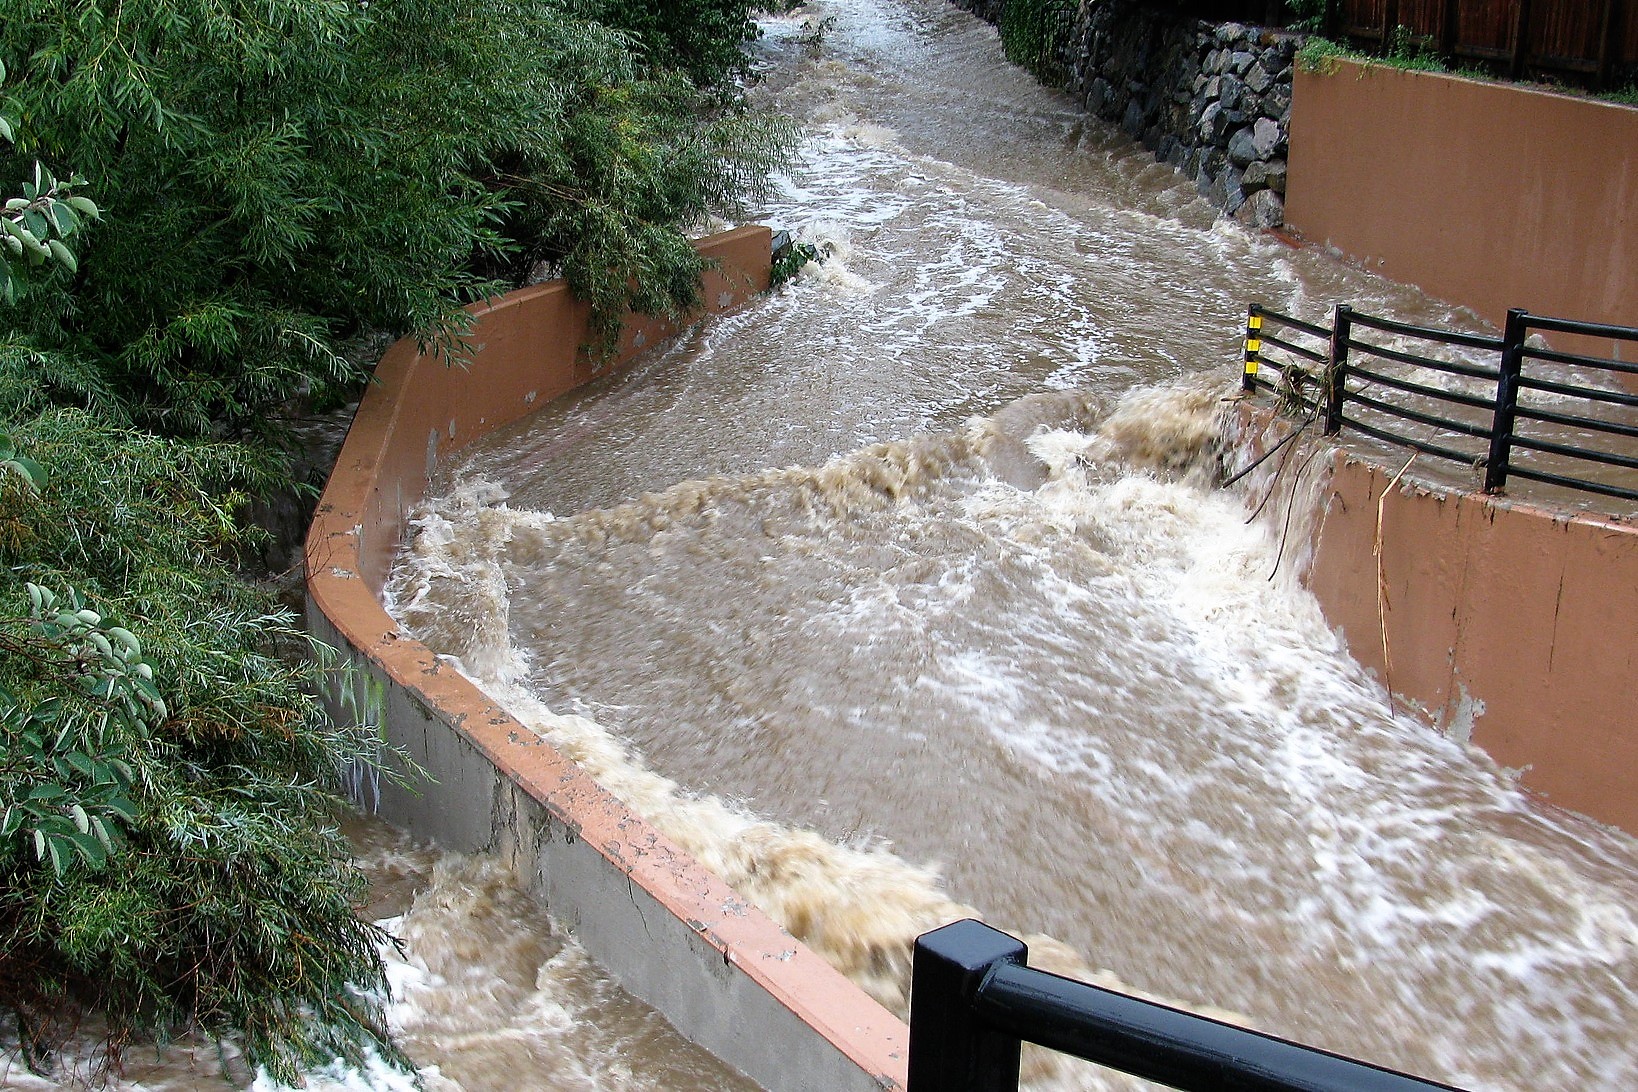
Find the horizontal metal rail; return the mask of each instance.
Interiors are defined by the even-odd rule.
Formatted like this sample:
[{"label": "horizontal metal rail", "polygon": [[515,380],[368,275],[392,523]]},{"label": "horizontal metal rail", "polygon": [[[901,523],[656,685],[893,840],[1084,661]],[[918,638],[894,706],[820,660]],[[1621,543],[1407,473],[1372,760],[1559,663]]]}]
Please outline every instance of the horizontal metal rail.
[{"label": "horizontal metal rail", "polygon": [[1630,469],[1638,469],[1638,458],[1611,453],[1587,450],[1527,436],[1515,435],[1512,442],[1514,446],[1606,465]]},{"label": "horizontal metal rail", "polygon": [[1638,427],[1600,419],[1550,411],[1521,404],[1516,411],[1517,417],[1537,421],[1638,439]]},{"label": "horizontal metal rail", "polygon": [[1451,1087],[1028,967],[1026,945],[970,918],[922,935],[916,942],[913,959],[908,1092],[1014,1092],[1018,1084],[1021,1041],[1028,1041],[1188,1092],[1223,1089],[1269,1092],[1449,1092]]},{"label": "horizontal metal rail", "polygon": [[1446,429],[1488,441],[1491,437],[1490,428],[1440,417],[1378,400],[1357,392],[1351,392],[1347,398],[1350,403],[1367,407],[1383,413],[1436,428]]},{"label": "horizontal metal rail", "polygon": [[1404,323],[1356,312],[1352,316],[1354,324],[1389,333],[1441,343],[1450,344],[1490,351],[1501,351],[1504,347],[1504,340],[1483,335],[1470,334]]},{"label": "horizontal metal rail", "polygon": [[[1638,497],[1638,489],[1512,465],[1514,448],[1629,470],[1638,470],[1638,458],[1576,443],[1516,432],[1518,421],[1537,422],[1589,434],[1638,439],[1638,424],[1543,407],[1520,396],[1532,392],[1621,408],[1638,408],[1638,393],[1525,374],[1525,364],[1540,361],[1624,376],[1638,376],[1638,364],[1533,346],[1527,340],[1532,330],[1638,342],[1638,328],[1539,316],[1514,308],[1501,338],[1438,329],[1359,313],[1346,305],[1336,306],[1330,330],[1254,304],[1248,310],[1244,389],[1273,391],[1288,404],[1323,412],[1325,434],[1334,435],[1346,426],[1383,441],[1484,470],[1484,491],[1501,492],[1510,473],[1533,480],[1625,499]],[[1480,456],[1364,422],[1345,412],[1349,402],[1371,411],[1447,433],[1488,441],[1489,450]],[[1355,337],[1355,327],[1401,337],[1498,353],[1496,366],[1440,359]],[[1493,395],[1448,390],[1360,365],[1350,357],[1379,359],[1495,384]],[[1364,392],[1375,386],[1487,413],[1489,424],[1458,420]],[[1257,376],[1264,344],[1321,367],[1318,374],[1277,359],[1265,362],[1281,373],[1276,383]],[[1265,322],[1270,328],[1288,328],[1328,342],[1325,352],[1263,330]],[[1318,405],[1301,393],[1310,384],[1323,394]]]},{"label": "horizontal metal rail", "polygon": [[1520,387],[1572,397],[1578,397],[1609,404],[1633,407],[1638,407],[1638,395],[1606,390],[1599,388],[1581,387],[1521,375],[1516,382]]},{"label": "horizontal metal rail", "polygon": [[1632,501],[1638,501],[1638,489],[1634,489],[1541,471],[1524,466],[1515,465],[1510,468],[1510,475],[1579,491],[1589,492]]},{"label": "horizontal metal rail", "polygon": [[1262,340],[1265,345],[1271,344],[1277,346],[1302,358],[1318,363],[1325,364],[1328,359],[1325,353],[1289,342],[1275,335],[1269,334],[1265,330]]},{"label": "horizontal metal rail", "polygon": [[1349,338],[1348,348],[1364,351],[1372,355],[1412,366],[1483,380],[1495,381],[1499,376],[1498,370],[1438,360]]},{"label": "horizontal metal rail", "polygon": [[[1378,384],[1440,400],[1485,410],[1493,409],[1495,401],[1464,392],[1450,391],[1360,368],[1356,365],[1350,368],[1349,378],[1362,378]],[[1350,391],[1349,399],[1356,396]]]},{"label": "horizontal metal rail", "polygon": [[1628,375],[1638,375],[1638,364],[1609,359],[1528,347],[1524,351],[1524,355],[1527,359],[1576,366]]},{"label": "horizontal metal rail", "polygon": [[1344,417],[1343,421],[1347,426],[1367,435],[1386,442],[1410,448],[1418,452],[1434,456],[1471,467],[1481,465],[1484,461],[1483,457],[1451,449],[1375,427],[1352,417]]},{"label": "horizontal metal rail", "polygon": [[1297,319],[1292,316],[1275,311],[1253,303],[1251,313],[1274,321],[1279,325],[1306,333],[1320,339],[1329,341],[1331,330],[1316,324]]},{"label": "horizontal metal rail", "polygon": [[1532,329],[1573,334],[1616,340],[1638,341],[1638,328],[1625,326],[1527,314],[1527,324]]}]

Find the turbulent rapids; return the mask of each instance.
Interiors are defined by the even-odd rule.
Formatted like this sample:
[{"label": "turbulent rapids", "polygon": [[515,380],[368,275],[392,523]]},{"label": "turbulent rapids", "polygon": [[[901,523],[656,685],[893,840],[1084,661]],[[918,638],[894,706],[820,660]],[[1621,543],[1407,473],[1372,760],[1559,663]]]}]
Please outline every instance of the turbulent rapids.
[{"label": "turbulent rapids", "polygon": [[[830,253],[788,287],[460,454],[423,511],[390,583],[396,617],[622,799],[889,1007],[904,1012],[909,946],[918,932],[972,914],[1027,937],[1032,961],[1477,1090],[1638,1088],[1638,844],[1522,796],[1506,769],[1390,705],[1381,685],[1350,659],[1299,582],[1326,462],[1295,445],[1228,491],[1216,485],[1246,462],[1227,411],[1245,306],[1251,299],[1311,319],[1336,299],[1425,324],[1472,329],[1476,320],[1404,287],[1223,223],[1168,170],[1003,62],[995,32],[939,0],[833,0],[764,24],[762,97],[807,124],[804,165],[761,216]],[[392,1016],[431,1089],[722,1089],[742,1086],[615,988],[491,863],[424,854],[375,831],[359,850],[409,948]],[[1036,1088],[1128,1087],[1113,1076],[1033,1058]],[[329,1087],[391,1084],[379,1074],[325,1077]],[[148,1087],[197,1087],[174,1075]]]},{"label": "turbulent rapids", "polygon": [[[1478,1089],[1638,1085],[1638,850],[1631,839],[1534,804],[1487,757],[1391,708],[1380,684],[1350,660],[1299,583],[1325,462],[1293,449],[1228,492],[1214,485],[1242,463],[1226,408],[1244,305],[1252,297],[1302,316],[1337,298],[1431,324],[1472,327],[1474,319],[1310,251],[1293,251],[1217,220],[1171,177],[999,62],[994,32],[940,3],[854,0],[768,23],[766,96],[810,125],[806,164],[764,216],[831,252],[790,287],[464,454],[424,512],[390,587],[398,618],[680,844],[890,1007],[904,1011],[909,943],[922,930],[973,913],[1030,939],[1033,962],[1175,1000],[1273,1032]],[[1037,1087],[1116,1087],[1114,1077],[1035,1060]],[[811,27],[832,17],[816,56]]]},{"label": "turbulent rapids", "polygon": [[[1034,962],[1074,975],[1118,982],[1275,1031],[1481,1087],[1528,1087],[1553,1066],[1562,1087],[1632,1060],[1624,1021],[1635,963],[1630,842],[1531,806],[1484,757],[1391,714],[1378,686],[1345,657],[1282,561],[1268,525],[1247,526],[1241,498],[1213,492],[1221,414],[1213,385],[1137,390],[1111,414],[1082,394],[1030,395],[952,432],[869,446],[820,465],[690,481],[614,506],[561,517],[508,505],[499,486],[469,479],[427,512],[395,586],[398,616],[645,816],[885,1003],[903,1012],[909,944],[920,931],[974,912],[1029,936]],[[1064,1087],[1101,1087],[1093,1074],[1057,1072],[1038,1060],[1037,1078]]]}]

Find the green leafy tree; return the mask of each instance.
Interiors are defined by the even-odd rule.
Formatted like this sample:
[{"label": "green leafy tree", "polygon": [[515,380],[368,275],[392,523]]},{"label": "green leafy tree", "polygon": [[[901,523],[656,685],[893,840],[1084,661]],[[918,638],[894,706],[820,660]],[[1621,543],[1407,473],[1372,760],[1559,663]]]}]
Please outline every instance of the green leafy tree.
[{"label": "green leafy tree", "polygon": [[0,980],[30,1061],[38,1063],[86,1005],[106,1014],[114,1054],[134,1034],[164,1037],[186,1026],[239,1037],[250,1059],[289,1081],[303,1068],[374,1048],[395,1059],[374,998],[383,987],[376,927],[357,919],[363,884],[335,827],[340,771],[357,763],[376,765],[387,754],[373,729],[331,723],[315,695],[335,666],[334,655],[299,632],[295,618],[224,562],[245,535],[233,513],[251,482],[239,444],[168,439],[110,425],[85,410],[51,408],[11,431],[12,443],[44,472],[0,477]]},{"label": "green leafy tree", "polygon": [[631,33],[640,44],[642,55],[651,65],[680,70],[700,86],[722,86],[746,74],[746,57],[741,44],[755,39],[759,33],[753,17],[757,11],[768,10],[772,5],[736,0],[678,0],[664,4],[637,0],[589,0],[581,9],[591,20]]},{"label": "green leafy tree", "polygon": [[35,345],[92,360],[137,422],[174,435],[243,435],[265,431],[271,409],[296,396],[355,382],[348,341],[372,331],[418,332],[435,343],[455,344],[463,304],[516,283],[530,259],[556,262],[589,298],[604,331],[627,303],[673,312],[690,307],[699,262],[685,245],[687,229],[709,212],[733,212],[789,150],[791,130],[724,106],[679,77],[647,74],[621,36],[539,0],[242,0],[123,4],[115,0],[9,0],[0,49],[18,77],[17,112],[30,121],[15,155],[72,163],[118,213],[120,225],[80,267],[59,307],[35,307],[20,317]]},{"label": "green leafy tree", "polygon": [[[686,235],[709,214],[736,212],[790,152],[793,131],[632,52],[631,39],[542,0],[7,0],[0,38],[10,97],[0,100],[0,185],[18,186],[0,218],[0,805],[0,1002],[11,1009],[31,1061],[40,1061],[85,1005],[109,1018],[112,1056],[129,1037],[191,1027],[239,1037],[251,1061],[293,1081],[302,1067],[376,1048],[395,1058],[373,999],[382,985],[377,929],[355,918],[361,882],[333,825],[340,771],[383,761],[375,730],[330,722],[316,697],[334,674],[334,653],[309,641],[265,589],[242,578],[234,564],[260,543],[240,517],[246,503],[287,485],[275,422],[290,401],[349,389],[362,377],[354,344],[380,332],[412,332],[457,354],[464,303],[511,285],[542,263],[562,271],[591,303],[599,344],[608,345],[624,307],[676,312],[694,304],[700,262]],[[79,173],[61,182],[48,164],[72,164]]]}]

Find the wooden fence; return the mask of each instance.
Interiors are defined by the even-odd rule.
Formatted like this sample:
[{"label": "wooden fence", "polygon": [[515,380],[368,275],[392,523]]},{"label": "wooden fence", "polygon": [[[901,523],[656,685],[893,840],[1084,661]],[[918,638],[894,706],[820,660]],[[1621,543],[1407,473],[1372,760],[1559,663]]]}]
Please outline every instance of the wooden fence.
[{"label": "wooden fence", "polygon": [[1329,34],[1386,50],[1394,45],[1398,26],[1417,45],[1459,62],[1480,62],[1512,78],[1531,77],[1566,80],[1605,89],[1621,88],[1638,70],[1638,0],[1331,0],[1327,16]]}]

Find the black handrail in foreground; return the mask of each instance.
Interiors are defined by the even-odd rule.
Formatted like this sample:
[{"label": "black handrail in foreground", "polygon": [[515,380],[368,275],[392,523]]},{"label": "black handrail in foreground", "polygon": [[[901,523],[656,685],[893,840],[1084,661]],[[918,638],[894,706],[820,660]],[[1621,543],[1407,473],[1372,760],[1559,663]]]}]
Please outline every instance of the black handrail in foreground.
[{"label": "black handrail in foreground", "polygon": [[[1633,457],[1593,447],[1555,442],[1517,432],[1519,420],[1556,424],[1585,434],[1638,438],[1638,426],[1552,410],[1519,401],[1521,390],[1578,398],[1597,404],[1638,408],[1638,394],[1547,379],[1527,374],[1526,365],[1534,360],[1576,366],[1616,376],[1638,375],[1638,364],[1547,349],[1530,343],[1532,330],[1638,342],[1638,328],[1533,315],[1521,309],[1510,309],[1502,338],[1488,337],[1414,325],[1360,313],[1344,303],[1335,306],[1330,329],[1253,304],[1248,308],[1242,388],[1248,392],[1272,391],[1288,405],[1321,416],[1325,435],[1336,435],[1344,426],[1401,446],[1482,469],[1485,493],[1504,492],[1509,475],[1626,500],[1638,500],[1638,489],[1516,464],[1514,450],[1534,451],[1621,469],[1638,469]],[[1354,353],[1495,383],[1493,396],[1445,390],[1359,366]],[[1498,354],[1495,366],[1455,363],[1356,339],[1355,327]],[[1349,402],[1391,417],[1485,441],[1487,450],[1478,456],[1360,421],[1344,412]],[[1491,414],[1488,425],[1443,417],[1364,394],[1360,385],[1390,388]],[[1277,330],[1304,336],[1318,343],[1306,345],[1280,335]],[[1271,347],[1294,359],[1285,362],[1265,355]],[[1273,382],[1263,374],[1265,366],[1279,373]]]},{"label": "black handrail in foreground", "polygon": [[1018,1087],[1021,1041],[1028,1041],[1188,1092],[1228,1089],[1262,1092],[1454,1092],[1450,1087],[1028,967],[1026,945],[1005,933],[968,918],[918,937],[913,955],[908,1092],[1014,1092]]}]

